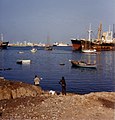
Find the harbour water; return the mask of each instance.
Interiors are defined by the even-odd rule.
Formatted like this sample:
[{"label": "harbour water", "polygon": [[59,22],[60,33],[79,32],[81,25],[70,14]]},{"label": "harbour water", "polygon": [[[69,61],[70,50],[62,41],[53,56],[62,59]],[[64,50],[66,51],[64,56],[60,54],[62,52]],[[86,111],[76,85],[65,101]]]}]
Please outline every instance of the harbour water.
[{"label": "harbour water", "polygon": [[[45,50],[41,47],[35,47],[39,50],[35,53],[30,52],[31,48],[32,47],[10,47],[9,46],[7,50],[1,50],[0,53],[0,76],[3,76],[5,79],[12,80],[20,81],[32,84],[34,83],[33,80],[35,75],[38,75],[43,78],[40,83],[40,85],[44,90],[48,90],[61,91],[61,86],[59,85],[59,81],[63,75],[65,77],[67,86],[67,92],[71,92],[83,94],[92,92],[109,91],[115,91],[115,51],[103,51],[99,54],[95,54],[90,56],[90,58],[96,60],[97,64],[97,69],[79,68],[73,68],[69,60],[78,60],[84,57],[84,53],[76,52],[72,51],[72,49],[69,45],[69,47],[56,47],[51,51],[47,51]],[[20,65],[15,62],[19,59],[28,59],[32,60],[32,64],[24,64]],[[24,53],[20,54],[19,55],[19,51],[21,51]],[[10,68],[12,69],[7,69]]]}]

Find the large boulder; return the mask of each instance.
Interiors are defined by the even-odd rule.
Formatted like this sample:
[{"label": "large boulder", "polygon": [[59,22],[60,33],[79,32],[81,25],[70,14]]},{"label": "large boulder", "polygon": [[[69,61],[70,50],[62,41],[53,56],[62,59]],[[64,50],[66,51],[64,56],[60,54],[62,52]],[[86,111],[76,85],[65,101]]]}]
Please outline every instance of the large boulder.
[{"label": "large boulder", "polygon": [[0,100],[7,99],[13,99],[21,97],[31,96],[33,97],[37,96],[37,95],[42,93],[43,92],[41,88],[37,86],[24,83],[20,82],[7,80],[3,79],[0,79]]}]

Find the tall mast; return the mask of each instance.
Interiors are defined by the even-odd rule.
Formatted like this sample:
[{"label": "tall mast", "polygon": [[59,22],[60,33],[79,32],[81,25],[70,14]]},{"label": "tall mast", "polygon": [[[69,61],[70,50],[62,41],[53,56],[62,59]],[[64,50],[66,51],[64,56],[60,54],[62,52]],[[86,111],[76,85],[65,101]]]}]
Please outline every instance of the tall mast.
[{"label": "tall mast", "polygon": [[89,30],[88,29],[89,36],[88,41],[91,41],[91,32],[92,32],[91,28],[91,24],[90,23]]},{"label": "tall mast", "polygon": [[115,24],[113,24],[113,38],[115,38]]},{"label": "tall mast", "polygon": [[48,32],[47,39],[47,45],[50,45],[50,37]]},{"label": "tall mast", "polygon": [[98,30],[98,41],[100,41],[102,36],[102,23],[100,23]]},{"label": "tall mast", "polygon": [[109,34],[111,31],[111,26],[109,24]]},{"label": "tall mast", "polygon": [[3,41],[3,34],[1,32],[1,41]]}]

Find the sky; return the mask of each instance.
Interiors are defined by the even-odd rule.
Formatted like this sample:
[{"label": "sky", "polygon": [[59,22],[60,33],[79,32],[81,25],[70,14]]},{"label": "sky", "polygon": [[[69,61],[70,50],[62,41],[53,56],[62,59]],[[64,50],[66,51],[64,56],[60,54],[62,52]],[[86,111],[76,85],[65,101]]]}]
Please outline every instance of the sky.
[{"label": "sky", "polygon": [[97,30],[100,23],[102,21],[103,31],[107,31],[110,25],[112,31],[112,27],[114,23],[115,25],[115,0],[0,0],[0,33],[2,33],[4,37],[4,41],[8,41],[11,43],[22,42],[24,41],[36,43],[42,42],[40,43],[46,43],[48,35],[51,43],[58,42],[71,43],[71,38],[82,38],[87,37],[87,31],[89,28],[90,23],[93,31],[94,36],[96,37],[97,35]]}]

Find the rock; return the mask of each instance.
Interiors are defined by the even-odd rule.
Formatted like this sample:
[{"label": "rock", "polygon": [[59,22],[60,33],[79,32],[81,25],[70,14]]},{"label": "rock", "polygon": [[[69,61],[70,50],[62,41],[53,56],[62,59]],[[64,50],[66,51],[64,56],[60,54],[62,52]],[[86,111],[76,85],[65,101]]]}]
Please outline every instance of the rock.
[{"label": "rock", "polygon": [[25,84],[25,83],[9,81],[5,80],[0,81],[0,94],[1,98],[10,99],[8,100],[1,100],[0,103],[0,119],[7,120],[36,120],[85,120],[114,120],[115,106],[115,92],[100,92],[87,94],[83,95],[73,94],[67,93],[67,95],[66,96],[60,95],[50,95],[49,92],[44,91],[44,92],[39,88],[33,85]]},{"label": "rock", "polygon": [[41,88],[36,86],[20,82],[13,81],[3,80],[5,79],[0,79],[0,100],[7,99],[13,99],[21,97],[30,96],[34,97],[37,96],[37,95],[42,93],[42,92]]}]

